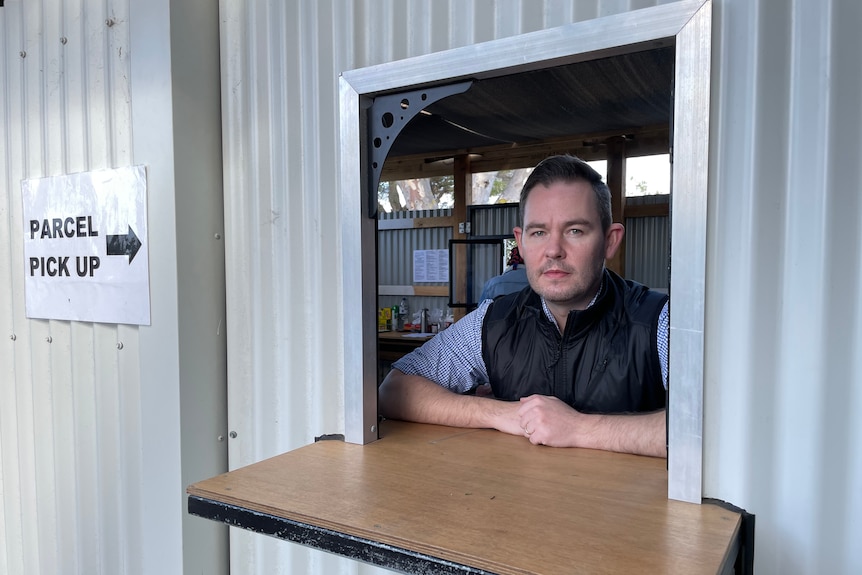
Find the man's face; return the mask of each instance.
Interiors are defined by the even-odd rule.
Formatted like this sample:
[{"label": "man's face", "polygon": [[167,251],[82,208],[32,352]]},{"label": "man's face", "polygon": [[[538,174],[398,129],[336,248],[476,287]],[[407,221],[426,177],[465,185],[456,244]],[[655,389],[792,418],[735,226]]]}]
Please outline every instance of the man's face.
[{"label": "man's face", "polygon": [[515,227],[514,232],[527,272],[530,286],[544,298],[552,310],[565,314],[570,309],[585,309],[600,287],[605,258],[613,256],[622,238],[623,230],[621,225],[613,224],[607,233],[603,232],[595,194],[589,183],[578,181],[573,183],[557,182],[547,187],[539,184],[531,190],[524,208],[524,228]]}]

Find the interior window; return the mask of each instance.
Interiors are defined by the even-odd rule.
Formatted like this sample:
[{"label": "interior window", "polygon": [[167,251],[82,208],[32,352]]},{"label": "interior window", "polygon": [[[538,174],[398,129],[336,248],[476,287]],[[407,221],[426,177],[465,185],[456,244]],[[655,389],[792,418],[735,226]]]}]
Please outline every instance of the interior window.
[{"label": "interior window", "polygon": [[521,168],[486,172],[472,173],[472,194],[469,204],[474,205],[490,205],[506,203],[518,203],[520,191],[532,168]]},{"label": "interior window", "polygon": [[654,155],[626,158],[626,188],[625,192],[627,197],[633,197],[651,195],[670,195],[670,180],[671,168],[669,154]]},{"label": "interior window", "polygon": [[378,189],[378,208],[380,212],[387,213],[416,210],[430,210],[452,208],[454,204],[454,177],[450,175],[434,177],[387,181],[380,182]]}]

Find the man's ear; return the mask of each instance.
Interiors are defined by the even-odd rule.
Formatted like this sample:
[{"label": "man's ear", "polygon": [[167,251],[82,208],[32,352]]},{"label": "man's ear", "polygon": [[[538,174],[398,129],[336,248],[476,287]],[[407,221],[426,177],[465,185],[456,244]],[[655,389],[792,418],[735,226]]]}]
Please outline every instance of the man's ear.
[{"label": "man's ear", "polygon": [[[516,226],[513,228],[513,232],[517,246],[518,246],[519,252],[523,252],[523,247],[521,241],[523,230],[520,226]],[[523,254],[522,257],[523,259]]]},{"label": "man's ear", "polygon": [[605,259],[607,260],[613,258],[621,244],[625,233],[625,227],[620,223],[612,223],[605,235]]}]

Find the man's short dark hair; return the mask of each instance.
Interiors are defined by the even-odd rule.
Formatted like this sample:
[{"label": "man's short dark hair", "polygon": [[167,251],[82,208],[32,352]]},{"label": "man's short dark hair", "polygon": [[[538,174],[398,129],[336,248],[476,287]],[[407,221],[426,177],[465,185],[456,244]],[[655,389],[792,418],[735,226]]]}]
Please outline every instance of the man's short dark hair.
[{"label": "man's short dark hair", "polygon": [[610,190],[600,174],[584,161],[574,156],[568,155],[556,155],[547,158],[538,164],[527,178],[521,191],[519,208],[521,224],[524,225],[524,212],[527,198],[531,190],[538,184],[548,187],[557,182],[572,183],[578,181],[584,181],[590,184],[594,192],[599,211],[603,233],[608,230],[612,222]]}]

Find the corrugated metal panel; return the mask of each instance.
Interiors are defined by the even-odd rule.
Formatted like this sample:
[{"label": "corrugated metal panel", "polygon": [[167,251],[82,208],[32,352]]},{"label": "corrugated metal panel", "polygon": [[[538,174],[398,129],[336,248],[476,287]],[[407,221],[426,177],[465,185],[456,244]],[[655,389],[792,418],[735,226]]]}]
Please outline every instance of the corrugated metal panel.
[{"label": "corrugated metal panel", "polygon": [[[448,227],[432,228],[416,228],[405,229],[381,229],[378,233],[378,283],[382,285],[413,285],[413,250],[439,250],[448,249],[448,242],[452,235],[452,229]],[[403,212],[398,212],[391,214],[381,214],[380,220],[392,220],[415,219],[429,217],[451,217],[451,210],[446,210],[430,210]],[[430,282],[426,285],[444,285],[438,282]]]},{"label": "corrugated metal panel", "polygon": [[472,206],[468,208],[471,225],[471,237],[495,236],[506,236],[513,237],[513,228],[519,224],[519,204],[499,204],[489,208]]},{"label": "corrugated metal panel", "polygon": [[[13,1],[0,9],[0,140],[0,404],[0,573],[14,575],[69,573],[181,573],[184,545],[195,546],[183,537],[182,467],[200,460],[200,453],[181,462],[181,440],[188,443],[195,433],[181,433],[180,365],[187,369],[188,383],[203,375],[189,374],[195,363],[219,354],[214,307],[223,307],[222,274],[215,264],[202,273],[193,271],[222,248],[200,249],[178,270],[177,212],[190,217],[182,228],[187,240],[204,230],[220,229],[220,161],[213,172],[212,147],[218,152],[218,138],[205,128],[209,140],[196,147],[193,115],[172,116],[170,6],[167,0],[132,5],[128,0]],[[146,327],[27,319],[24,314],[23,229],[20,180],[137,164],[147,165],[151,325]],[[188,182],[190,170],[198,182],[214,181],[191,212],[175,198],[174,183]],[[208,124],[218,126],[217,80],[209,96],[188,91],[198,120],[214,109]],[[185,167],[174,171],[173,129],[186,129],[188,147],[178,153]],[[189,361],[180,358],[178,324],[181,320],[198,339],[188,343]],[[195,60],[195,80],[214,79],[204,72],[218,50],[209,49],[210,61]],[[203,334],[197,328],[203,301],[213,328]],[[199,185],[184,185],[184,199],[201,197]],[[188,60],[173,59],[173,70],[187,71]],[[179,312],[177,298],[197,300]],[[217,41],[217,18],[213,17],[208,32]],[[207,376],[217,371],[218,359],[205,368]],[[198,290],[215,273],[215,286]],[[184,35],[192,41],[200,40],[197,30]]]},{"label": "corrugated metal panel", "polygon": [[640,282],[652,288],[667,290],[669,281],[669,236],[668,217],[654,217],[627,218],[626,223],[625,265],[627,278]]},{"label": "corrugated metal panel", "polygon": [[711,154],[706,335],[705,494],[733,502],[757,514],[757,573],[862,573],[862,558],[855,548],[862,539],[862,425],[858,416],[862,407],[862,238],[859,224],[862,208],[859,184],[862,179],[862,70],[858,56],[862,51],[862,3],[842,0],[788,2],[722,2],[718,4],[713,96],[717,99]]},{"label": "corrugated metal panel", "polygon": [[[238,434],[229,451],[231,467],[238,467],[311,442],[316,435],[343,431],[343,371],[340,314],[357,312],[339,308],[340,235],[331,212],[337,209],[337,73],[352,66],[351,54],[356,51],[352,2],[252,2],[225,0],[221,2],[225,175],[228,366],[229,427]],[[350,568],[346,562],[333,556],[233,529],[231,535],[231,573],[338,573]]]},{"label": "corrugated metal panel", "polygon": [[[669,267],[670,237],[669,218],[665,216],[651,216],[649,217],[627,218],[625,224],[626,229],[625,240],[626,260],[625,258],[626,277],[653,288],[667,290],[669,282]],[[626,206],[652,205],[659,204],[667,205],[670,198],[666,195],[646,195],[626,198]]]},{"label": "corrugated metal panel", "polygon": [[[127,2],[91,2],[65,12],[54,2],[39,2],[8,2],[0,11],[0,45],[4,46],[0,72],[0,172],[3,181],[0,209],[0,273],[4,283],[0,295],[0,367],[0,572],[12,574],[39,573],[128,572],[124,562],[135,553],[137,530],[129,528],[140,514],[134,485],[135,451],[140,449],[139,431],[134,430],[140,381],[137,369],[125,358],[137,358],[138,329],[24,318],[23,229],[20,179],[131,164],[129,81],[129,27],[106,27],[107,19],[128,20]],[[118,340],[125,344],[122,352],[117,349]]]},{"label": "corrugated metal panel", "polygon": [[[413,250],[448,250],[448,240],[452,238],[452,230],[448,227],[435,228],[381,229],[378,233],[378,284],[390,286],[413,286]],[[444,313],[448,310],[448,297],[424,296],[407,295],[411,315],[424,308],[431,310],[441,309]],[[380,214],[380,220],[385,221],[451,216],[451,208],[450,209],[426,210],[406,211]],[[379,295],[378,300],[378,307],[389,307],[400,304],[402,295]],[[448,285],[448,282],[425,282],[414,285],[429,286]]]}]

